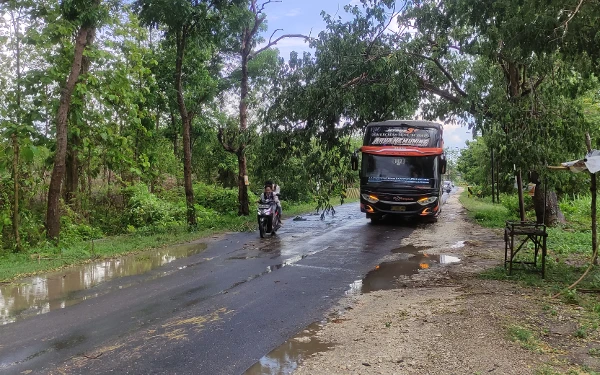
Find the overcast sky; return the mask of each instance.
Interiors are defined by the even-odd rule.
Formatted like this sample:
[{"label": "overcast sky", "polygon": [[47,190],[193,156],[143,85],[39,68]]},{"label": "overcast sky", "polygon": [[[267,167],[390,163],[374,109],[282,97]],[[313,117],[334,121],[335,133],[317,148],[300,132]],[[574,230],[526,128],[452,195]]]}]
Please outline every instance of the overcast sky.
[{"label": "overcast sky", "polygon": [[[322,10],[331,15],[338,15],[346,18],[347,16],[343,9],[346,4],[361,5],[359,0],[283,0],[269,4],[264,8],[267,15],[268,29],[263,35],[267,40],[275,30],[280,29],[275,35],[290,34],[297,34],[310,35],[316,37],[326,26],[320,14]],[[446,148],[466,148],[465,141],[471,139],[471,134],[466,125],[462,126],[458,124],[444,124],[444,136]],[[291,51],[296,51],[300,54],[304,51],[310,51],[303,39],[295,38],[289,38],[279,42],[277,46],[281,56],[287,59]]]}]

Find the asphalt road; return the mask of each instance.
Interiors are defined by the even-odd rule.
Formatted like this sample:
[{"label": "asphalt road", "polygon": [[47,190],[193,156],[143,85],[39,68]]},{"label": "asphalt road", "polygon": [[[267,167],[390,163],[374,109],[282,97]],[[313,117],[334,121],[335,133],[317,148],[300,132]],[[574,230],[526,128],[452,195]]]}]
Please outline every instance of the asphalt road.
[{"label": "asphalt road", "polygon": [[114,279],[94,287],[89,295],[96,295],[72,306],[27,318],[0,327],[0,373],[15,374],[90,374],[118,373],[123,374],[241,374],[263,356],[312,323],[323,319],[326,311],[336,304],[354,281],[359,280],[393,251],[401,251],[401,240],[424,224],[401,222],[385,222],[380,225],[371,225],[359,211],[357,202],[336,208],[336,215],[322,220],[316,215],[303,216],[307,221],[287,220],[276,237],[260,239],[257,232],[232,234],[208,241],[206,250],[196,255],[174,261],[165,266],[140,275]]}]

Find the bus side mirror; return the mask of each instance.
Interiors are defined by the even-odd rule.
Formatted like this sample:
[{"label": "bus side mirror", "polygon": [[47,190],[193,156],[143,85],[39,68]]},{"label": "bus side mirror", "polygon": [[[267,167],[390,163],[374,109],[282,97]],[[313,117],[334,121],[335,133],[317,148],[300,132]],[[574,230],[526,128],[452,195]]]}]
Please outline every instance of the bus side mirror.
[{"label": "bus side mirror", "polygon": [[357,151],[354,151],[351,157],[351,168],[353,171],[357,171],[358,169],[358,165],[359,159]]},{"label": "bus side mirror", "polygon": [[447,169],[447,161],[445,158],[441,160],[440,167],[440,172],[441,174],[445,174]]}]

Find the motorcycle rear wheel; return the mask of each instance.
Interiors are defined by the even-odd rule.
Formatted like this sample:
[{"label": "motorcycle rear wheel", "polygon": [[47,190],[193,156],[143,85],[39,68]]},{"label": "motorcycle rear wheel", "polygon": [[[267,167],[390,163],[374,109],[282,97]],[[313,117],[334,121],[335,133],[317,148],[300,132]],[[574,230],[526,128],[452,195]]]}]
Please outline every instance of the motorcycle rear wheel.
[{"label": "motorcycle rear wheel", "polygon": [[264,238],[265,236],[265,228],[266,224],[264,220],[262,222],[260,219],[258,223],[259,227],[260,238]]}]

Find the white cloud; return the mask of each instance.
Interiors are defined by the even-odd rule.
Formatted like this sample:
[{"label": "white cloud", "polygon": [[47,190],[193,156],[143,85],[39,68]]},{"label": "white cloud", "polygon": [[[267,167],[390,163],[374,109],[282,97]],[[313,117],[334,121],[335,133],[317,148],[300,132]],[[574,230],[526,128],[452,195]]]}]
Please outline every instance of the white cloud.
[{"label": "white cloud", "polygon": [[469,130],[467,126],[461,126],[457,124],[444,124],[444,139],[445,147],[451,149],[456,149],[454,148],[462,149],[466,147],[466,141],[472,139],[472,135],[471,130]]},{"label": "white cloud", "polygon": [[295,8],[290,10],[284,15],[287,17],[295,17],[302,14],[302,12],[300,8]]}]

